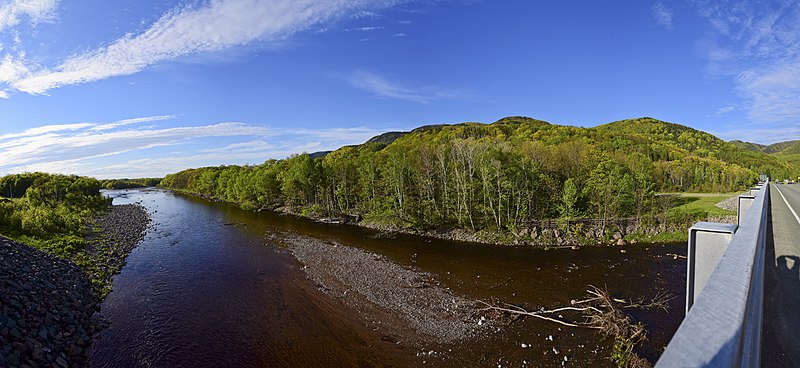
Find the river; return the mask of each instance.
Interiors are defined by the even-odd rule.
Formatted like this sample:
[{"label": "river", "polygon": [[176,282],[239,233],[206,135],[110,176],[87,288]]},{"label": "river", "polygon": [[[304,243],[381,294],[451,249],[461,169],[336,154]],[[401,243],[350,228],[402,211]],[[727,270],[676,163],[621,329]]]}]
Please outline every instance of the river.
[{"label": "river", "polygon": [[672,255],[685,255],[685,244],[655,244],[621,247],[587,247],[553,250],[492,246],[405,236],[389,239],[376,239],[373,231],[353,226],[324,224],[268,212],[248,212],[226,203],[215,203],[158,190],[105,191],[117,204],[140,203],[150,212],[154,225],[114,280],[114,289],[102,305],[101,313],[111,324],[95,336],[90,353],[91,367],[176,367],[435,366],[587,366],[608,365],[611,342],[589,330],[571,328],[531,318],[505,325],[489,337],[438,347],[436,356],[426,355],[427,347],[409,346],[385,339],[386,332],[367,327],[358,314],[320,292],[304,274],[300,265],[289,252],[270,241],[270,233],[291,232],[355,247],[386,256],[394,262],[435,274],[443,285],[464,297],[551,308],[570,304],[570,300],[583,297],[589,284],[606,288],[617,297],[629,298],[665,289],[674,295],[669,311],[638,312],[634,317],[646,325],[650,334],[639,353],[653,362],[683,319],[685,261]]}]

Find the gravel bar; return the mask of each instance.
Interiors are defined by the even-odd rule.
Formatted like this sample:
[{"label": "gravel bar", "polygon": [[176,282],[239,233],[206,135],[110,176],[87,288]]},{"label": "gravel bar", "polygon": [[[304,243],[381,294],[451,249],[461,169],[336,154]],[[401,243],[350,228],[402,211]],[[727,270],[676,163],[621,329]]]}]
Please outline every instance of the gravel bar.
[{"label": "gravel bar", "polygon": [[124,265],[128,256],[144,237],[151,223],[151,219],[145,208],[137,204],[111,206],[107,211],[97,216],[89,227],[87,238],[86,252],[89,257],[103,261],[97,263],[98,270],[87,270],[93,278],[100,278],[105,288],[100,294],[109,292],[113,276],[118,273]]},{"label": "gravel bar", "polygon": [[405,335],[404,331],[410,331],[416,336],[404,336],[410,340],[426,344],[433,342],[443,344],[478,337],[488,330],[490,322],[480,318],[475,302],[457,295],[437,282],[434,275],[399,265],[383,256],[340,244],[324,242],[313,238],[293,235],[284,239],[288,248],[301,263],[306,274],[326,293],[341,300],[361,313],[381,320],[378,324],[389,333],[396,335]]}]

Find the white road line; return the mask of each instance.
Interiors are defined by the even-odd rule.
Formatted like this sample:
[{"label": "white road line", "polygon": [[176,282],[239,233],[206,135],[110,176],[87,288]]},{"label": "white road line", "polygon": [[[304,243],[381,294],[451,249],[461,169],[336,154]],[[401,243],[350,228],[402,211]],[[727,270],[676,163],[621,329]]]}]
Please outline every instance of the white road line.
[{"label": "white road line", "polygon": [[798,223],[800,224],[800,217],[791,206],[783,194],[780,190],[776,184],[775,188],[781,196],[786,204],[789,208],[791,212],[794,216]]}]

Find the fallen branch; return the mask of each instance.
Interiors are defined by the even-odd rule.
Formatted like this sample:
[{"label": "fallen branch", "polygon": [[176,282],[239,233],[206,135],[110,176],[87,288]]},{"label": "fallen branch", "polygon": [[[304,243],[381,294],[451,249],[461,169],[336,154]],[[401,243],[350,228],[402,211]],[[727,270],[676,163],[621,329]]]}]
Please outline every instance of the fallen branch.
[{"label": "fallen branch", "polygon": [[511,314],[518,315],[529,316],[541,319],[560,324],[566,326],[570,327],[583,328],[589,328],[596,329],[597,327],[585,324],[567,322],[543,315],[542,312],[531,312],[524,309],[513,305],[514,309],[496,306],[482,301],[478,301],[483,304],[487,307],[479,309],[480,311],[493,310],[510,313]]},{"label": "fallen branch", "polygon": [[[641,297],[630,302],[624,299],[613,298],[607,290],[590,285],[587,291],[588,297],[584,299],[570,302],[571,306],[559,307],[547,310],[543,308],[538,311],[530,311],[516,305],[506,303],[492,304],[479,300],[485,307],[478,310],[485,311],[497,311],[516,316],[528,316],[570,327],[595,329],[605,335],[614,339],[614,351],[610,359],[617,365],[623,367],[649,367],[650,363],[637,355],[634,351],[635,347],[646,340],[646,331],[642,323],[636,323],[627,315],[623,313],[623,309],[652,309],[657,308],[667,311],[669,302],[675,297],[663,290],[658,291],[655,296],[649,299]],[[558,318],[551,316],[560,312],[581,312],[584,321],[565,321],[559,313]]]}]

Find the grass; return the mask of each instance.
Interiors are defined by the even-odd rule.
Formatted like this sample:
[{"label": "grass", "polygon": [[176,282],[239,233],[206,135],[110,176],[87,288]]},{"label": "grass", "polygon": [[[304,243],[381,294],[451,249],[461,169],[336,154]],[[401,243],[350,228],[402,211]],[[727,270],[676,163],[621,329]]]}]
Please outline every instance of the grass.
[{"label": "grass", "polygon": [[642,243],[665,243],[684,242],[688,240],[688,226],[686,230],[676,231],[667,231],[658,233],[654,235],[649,235],[641,233],[632,233],[627,235],[625,239]]},{"label": "grass", "polygon": [[675,205],[670,209],[670,212],[695,213],[704,213],[708,216],[716,216],[735,215],[736,212],[723,209],[716,207],[717,203],[724,200],[739,194],[737,191],[730,193],[674,193],[678,196],[675,201]]}]

